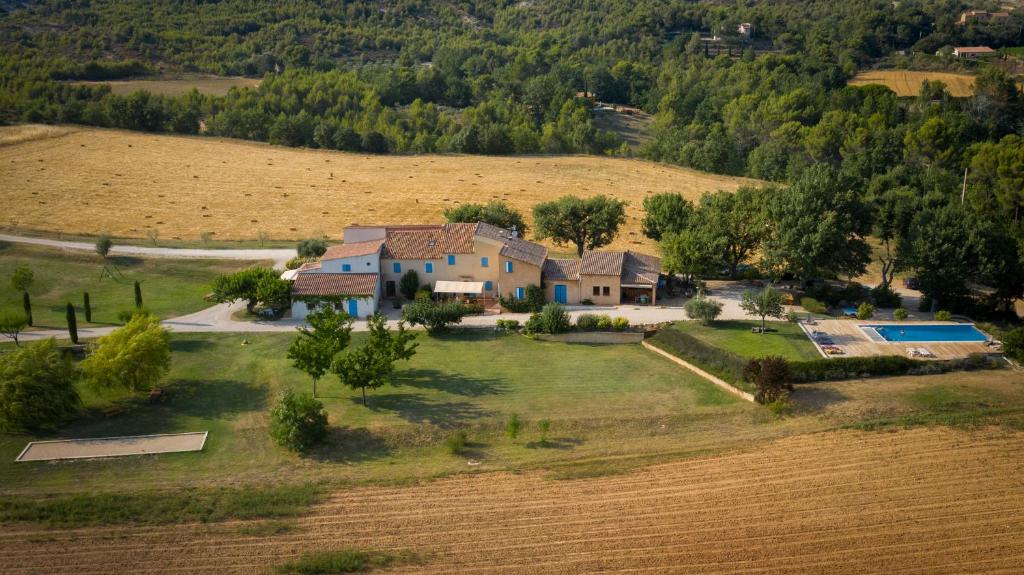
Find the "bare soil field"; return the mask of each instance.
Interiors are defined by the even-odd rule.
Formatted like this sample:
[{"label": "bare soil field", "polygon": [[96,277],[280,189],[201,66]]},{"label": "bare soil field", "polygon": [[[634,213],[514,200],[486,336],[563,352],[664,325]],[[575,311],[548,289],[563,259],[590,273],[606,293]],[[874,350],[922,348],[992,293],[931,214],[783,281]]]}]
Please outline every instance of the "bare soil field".
[{"label": "bare soil field", "polygon": [[952,96],[957,97],[969,97],[973,95],[974,77],[967,74],[927,71],[883,70],[875,70],[858,73],[848,84],[858,86],[880,84],[888,87],[901,97],[915,96],[919,94],[922,83],[926,80],[938,80],[943,82]]},{"label": "bare soil field", "polygon": [[534,204],[568,194],[582,195],[609,194],[628,201],[627,222],[614,246],[620,248],[643,246],[655,249],[641,234],[642,201],[649,193],[678,192],[694,200],[707,191],[732,190],[753,180],[715,175],[638,160],[584,156],[535,156],[501,157],[445,155],[378,156],[278,147],[259,143],[201,137],[170,136],[76,127],[40,130],[37,126],[0,127],[0,141],[15,141],[0,148],[0,201],[4,206],[0,226],[10,231],[41,231],[86,234],[108,233],[121,237],[146,238],[148,230],[157,230],[161,239],[197,240],[206,231],[216,240],[252,240],[263,230],[274,239],[296,239],[323,232],[336,240],[346,224],[360,224],[441,222],[443,209],[462,203],[502,199],[528,214]]},{"label": "bare soil field", "polygon": [[83,85],[98,85],[109,84],[113,94],[126,95],[139,90],[144,90],[153,94],[175,96],[186,93],[194,88],[202,93],[217,96],[226,95],[232,87],[258,87],[262,80],[253,78],[198,75],[188,75],[178,78],[155,78],[97,81],[82,81],[73,83]]},{"label": "bare soil field", "polygon": [[782,439],[755,450],[658,465],[624,475],[561,481],[547,480],[537,473],[465,476],[413,486],[357,488],[338,492],[310,515],[283,526],[253,522],[61,530],[11,525],[0,527],[0,565],[5,573],[262,573],[307,551],[347,548],[414,552],[420,562],[397,567],[387,572],[422,573],[914,573],[1018,572],[1024,551],[1024,483],[1018,480],[1024,470],[1024,433],[992,428],[963,431],[946,428],[920,428],[895,432],[839,431]]}]

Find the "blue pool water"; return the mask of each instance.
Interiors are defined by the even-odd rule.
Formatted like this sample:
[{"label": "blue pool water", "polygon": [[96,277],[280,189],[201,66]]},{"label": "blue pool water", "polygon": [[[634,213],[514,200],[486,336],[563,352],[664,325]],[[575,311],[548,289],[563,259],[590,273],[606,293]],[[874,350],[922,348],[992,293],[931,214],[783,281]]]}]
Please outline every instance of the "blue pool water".
[{"label": "blue pool water", "polygon": [[874,329],[886,340],[892,342],[983,342],[988,339],[986,335],[970,324],[948,325],[880,325],[866,326]]}]

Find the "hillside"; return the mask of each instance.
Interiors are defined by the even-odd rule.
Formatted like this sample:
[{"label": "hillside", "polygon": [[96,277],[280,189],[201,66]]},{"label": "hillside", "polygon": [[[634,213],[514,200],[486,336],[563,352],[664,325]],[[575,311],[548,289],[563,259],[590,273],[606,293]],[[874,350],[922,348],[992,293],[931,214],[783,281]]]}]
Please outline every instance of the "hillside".
[{"label": "hillside", "polygon": [[534,156],[500,157],[452,155],[379,156],[281,147],[228,139],[159,135],[75,127],[14,126],[0,128],[0,188],[5,211],[1,225],[7,229],[89,234],[105,232],[116,236],[146,238],[148,230],[158,230],[159,238],[192,240],[209,231],[215,239],[253,239],[263,230],[274,239],[297,239],[322,232],[335,239],[348,224],[441,222],[444,209],[459,203],[503,199],[528,215],[534,204],[564,195],[610,194],[629,202],[627,223],[614,246],[654,248],[640,233],[643,198],[649,194],[674,191],[696,200],[704,192],[735,188],[755,180],[715,175],[638,160],[584,156]]}]

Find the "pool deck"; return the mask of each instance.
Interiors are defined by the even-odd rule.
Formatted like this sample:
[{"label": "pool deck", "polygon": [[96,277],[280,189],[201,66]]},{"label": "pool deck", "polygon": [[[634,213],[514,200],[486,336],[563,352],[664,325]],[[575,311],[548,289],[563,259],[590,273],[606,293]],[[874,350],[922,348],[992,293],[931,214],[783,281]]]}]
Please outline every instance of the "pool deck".
[{"label": "pool deck", "polygon": [[963,358],[976,353],[987,354],[997,353],[996,349],[988,346],[983,342],[887,342],[883,340],[873,340],[859,327],[870,325],[953,325],[957,322],[914,322],[862,321],[850,319],[817,320],[816,325],[801,325],[805,332],[816,331],[827,334],[833,341],[835,345],[843,350],[843,355],[830,356],[824,353],[819,345],[815,342],[818,351],[825,357],[860,357],[890,355],[908,356],[908,348],[923,348],[935,355],[932,359],[943,360]]}]

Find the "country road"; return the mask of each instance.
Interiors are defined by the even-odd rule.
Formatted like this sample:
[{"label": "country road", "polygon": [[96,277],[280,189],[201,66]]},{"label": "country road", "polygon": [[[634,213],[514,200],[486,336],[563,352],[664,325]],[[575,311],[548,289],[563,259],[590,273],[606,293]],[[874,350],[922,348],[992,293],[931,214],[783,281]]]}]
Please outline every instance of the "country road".
[{"label": "country road", "polygon": [[[111,250],[111,254],[152,257],[251,260],[273,260],[275,268],[283,269],[287,261],[297,255],[295,249],[211,249],[189,248],[168,248],[127,245],[114,245]],[[28,244],[72,250],[95,251],[95,243],[77,242],[0,234],[0,241]]]}]

